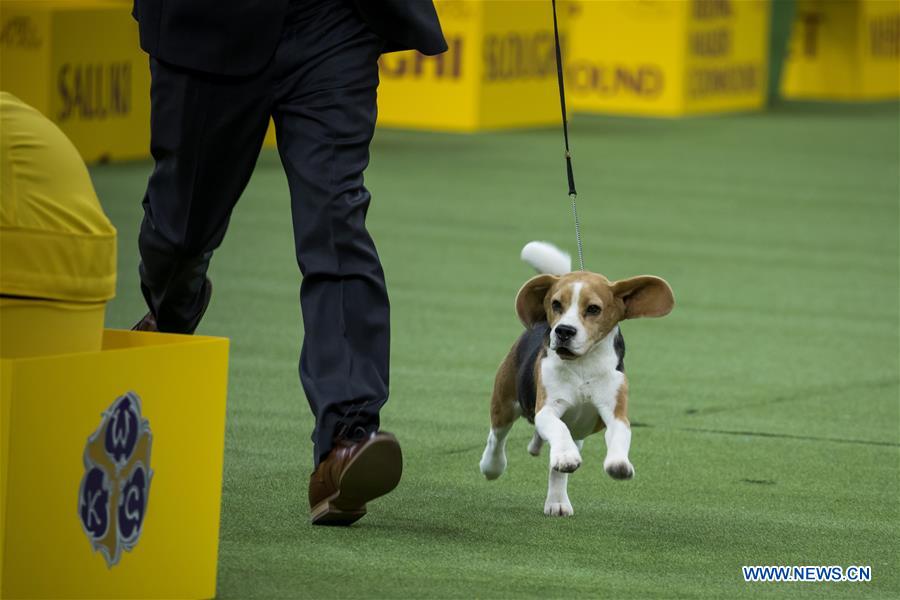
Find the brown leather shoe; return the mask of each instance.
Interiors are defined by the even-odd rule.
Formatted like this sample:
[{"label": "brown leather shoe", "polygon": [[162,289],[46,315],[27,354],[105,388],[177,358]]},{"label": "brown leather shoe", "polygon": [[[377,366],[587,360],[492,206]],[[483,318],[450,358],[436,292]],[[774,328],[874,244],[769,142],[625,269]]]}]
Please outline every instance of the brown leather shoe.
[{"label": "brown leather shoe", "polygon": [[366,503],[392,491],[398,485],[402,471],[402,455],[399,443],[394,435],[386,432],[377,432],[358,442],[340,440],[310,477],[309,494],[311,522],[316,525],[350,525],[366,514]]},{"label": "brown leather shoe", "polygon": [[135,324],[131,329],[132,331],[136,331],[159,332],[155,317],[148,311],[142,319]]}]

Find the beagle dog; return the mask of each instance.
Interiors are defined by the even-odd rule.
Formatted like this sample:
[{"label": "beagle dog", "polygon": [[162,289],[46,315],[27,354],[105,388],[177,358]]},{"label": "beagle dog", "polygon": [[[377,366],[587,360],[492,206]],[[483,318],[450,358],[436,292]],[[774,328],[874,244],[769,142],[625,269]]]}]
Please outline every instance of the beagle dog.
[{"label": "beagle dog", "polygon": [[526,329],[513,346],[501,364],[496,375],[490,408],[491,428],[479,468],[489,481],[497,478],[506,470],[505,440],[515,420],[522,415],[536,427],[527,450],[537,457],[545,441],[549,444],[549,487],[544,509],[545,515],[568,516],[574,512],[567,494],[567,479],[582,463],[580,451],[585,437],[604,429],[607,448],[604,469],[612,478],[623,480],[633,478],[634,469],[628,458],[631,434],[627,411],[628,384],[624,371],[625,346],[619,323],[625,319],[665,316],[674,306],[673,292],[665,280],[652,276],[640,276],[612,282],[602,275],[585,271],[571,272],[571,258],[553,245],[543,242],[531,242],[522,249],[522,259],[541,273],[524,284],[516,296],[516,313]]}]

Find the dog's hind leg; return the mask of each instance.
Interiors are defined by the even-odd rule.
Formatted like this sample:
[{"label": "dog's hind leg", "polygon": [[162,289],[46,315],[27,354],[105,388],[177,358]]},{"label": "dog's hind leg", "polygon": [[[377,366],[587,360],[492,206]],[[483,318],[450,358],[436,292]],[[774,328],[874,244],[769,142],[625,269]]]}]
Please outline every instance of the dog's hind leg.
[{"label": "dog's hind leg", "polygon": [[[551,463],[551,467],[549,471],[548,492],[544,507],[544,514],[550,516],[570,516],[574,514],[573,508],[567,494],[567,483],[569,474],[565,472],[561,472],[553,468]],[[580,452],[583,444],[583,440],[574,441]]]},{"label": "dog's hind leg", "polygon": [[521,414],[521,410],[516,399],[516,379],[515,351],[511,351],[504,360],[497,372],[491,402],[491,429],[488,435],[487,443],[480,462],[480,470],[488,480],[496,479],[505,471],[507,464],[505,448],[506,440],[514,422]]},{"label": "dog's hind leg", "polygon": [[487,443],[480,462],[480,470],[485,477],[490,480],[496,479],[506,471],[507,461],[505,449],[507,435],[512,427],[512,423],[501,427],[492,427],[488,435]]}]

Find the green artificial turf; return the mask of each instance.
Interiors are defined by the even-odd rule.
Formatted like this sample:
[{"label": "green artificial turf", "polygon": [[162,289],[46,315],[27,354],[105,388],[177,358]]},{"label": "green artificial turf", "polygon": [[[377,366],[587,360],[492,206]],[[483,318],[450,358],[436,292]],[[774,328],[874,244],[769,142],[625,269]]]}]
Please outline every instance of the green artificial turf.
[{"label": "green artificial turf", "polygon": [[[668,279],[678,300],[670,317],[625,323],[631,393],[633,482],[615,482],[603,473],[604,439],[595,435],[585,443],[583,466],[569,479],[574,518],[545,518],[547,453],[537,460],[524,451],[532,429],[522,420],[510,434],[508,472],[496,482],[485,482],[477,467],[488,427],[488,403],[495,368],[521,329],[513,310],[514,294],[531,273],[517,258],[524,242],[543,238],[575,250],[558,129],[463,136],[379,130],[366,180],[374,195],[368,221],[383,258],[392,302],[393,328],[391,395],[382,424],[401,438],[406,459],[404,480],[394,494],[371,505],[369,515],[350,529],[314,528],[307,524],[306,486],[311,465],[311,417],[299,385],[295,364],[302,334],[286,181],[276,153],[265,150],[211,269],[217,291],[200,332],[232,338],[218,587],[220,598],[327,597],[708,597],[769,596],[900,597],[898,504],[900,449],[898,402],[898,111],[896,103],[863,106],[787,105],[765,114],[667,121],[576,116],[571,128],[587,267],[615,278],[652,272]],[[97,166],[91,171],[102,202],[119,230],[119,285],[107,317],[111,326],[129,327],[145,310],[138,290],[136,240],[149,162]],[[872,583],[743,583],[741,565],[872,565]]]}]

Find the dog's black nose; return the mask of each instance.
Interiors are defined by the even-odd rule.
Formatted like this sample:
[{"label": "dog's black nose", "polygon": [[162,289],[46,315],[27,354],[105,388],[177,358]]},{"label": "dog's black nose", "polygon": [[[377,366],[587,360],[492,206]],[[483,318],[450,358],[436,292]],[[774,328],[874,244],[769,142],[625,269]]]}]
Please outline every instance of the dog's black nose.
[{"label": "dog's black nose", "polygon": [[576,335],[577,331],[574,327],[566,325],[559,325],[555,328],[555,332],[557,339],[561,342],[566,342],[573,338]]}]

